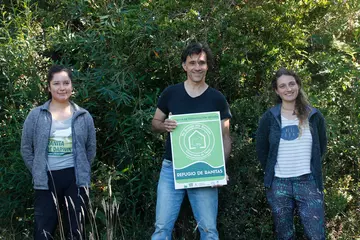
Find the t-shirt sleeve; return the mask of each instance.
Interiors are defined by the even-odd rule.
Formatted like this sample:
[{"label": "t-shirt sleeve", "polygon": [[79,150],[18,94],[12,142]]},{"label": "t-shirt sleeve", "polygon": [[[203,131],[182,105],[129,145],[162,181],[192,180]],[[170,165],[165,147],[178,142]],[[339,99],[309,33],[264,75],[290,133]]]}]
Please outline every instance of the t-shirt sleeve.
[{"label": "t-shirt sleeve", "polygon": [[232,116],[229,106],[228,102],[226,100],[225,96],[220,93],[221,97],[221,101],[219,101],[220,103],[220,116],[221,120],[228,119],[232,118]]},{"label": "t-shirt sleeve", "polygon": [[159,108],[164,114],[168,115],[169,113],[168,105],[169,97],[170,93],[169,95],[169,87],[167,87],[160,95],[158,101],[157,108]]}]

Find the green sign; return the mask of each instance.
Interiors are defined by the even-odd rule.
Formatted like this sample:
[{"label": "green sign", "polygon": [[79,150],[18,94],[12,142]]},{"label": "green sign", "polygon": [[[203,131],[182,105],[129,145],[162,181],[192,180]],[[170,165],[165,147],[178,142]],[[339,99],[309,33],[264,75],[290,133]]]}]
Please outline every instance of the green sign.
[{"label": "green sign", "polygon": [[175,185],[175,189],[191,188],[204,187],[216,185],[227,185],[223,146],[222,133],[220,116],[219,112],[206,112],[204,113],[173,115],[169,116],[170,119],[176,120],[177,126],[175,130],[170,133]]}]

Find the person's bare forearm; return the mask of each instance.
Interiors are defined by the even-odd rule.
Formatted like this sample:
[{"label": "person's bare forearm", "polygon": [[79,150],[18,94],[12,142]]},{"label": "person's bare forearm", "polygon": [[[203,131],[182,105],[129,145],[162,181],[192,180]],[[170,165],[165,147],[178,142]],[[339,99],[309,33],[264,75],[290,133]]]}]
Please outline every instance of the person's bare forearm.
[{"label": "person's bare forearm", "polygon": [[162,121],[159,119],[154,118],[152,121],[152,130],[155,132],[163,133],[166,132],[171,132],[176,128],[177,124],[175,120],[167,119],[166,119],[163,121]]},{"label": "person's bare forearm", "polygon": [[225,135],[224,137],[223,135],[223,143],[224,151],[225,161],[227,161],[230,155],[232,146],[232,142],[230,137],[229,135]]},{"label": "person's bare forearm", "polygon": [[153,119],[152,122],[152,130],[153,132],[162,133],[166,132],[166,128],[165,127],[164,122],[158,119]]}]

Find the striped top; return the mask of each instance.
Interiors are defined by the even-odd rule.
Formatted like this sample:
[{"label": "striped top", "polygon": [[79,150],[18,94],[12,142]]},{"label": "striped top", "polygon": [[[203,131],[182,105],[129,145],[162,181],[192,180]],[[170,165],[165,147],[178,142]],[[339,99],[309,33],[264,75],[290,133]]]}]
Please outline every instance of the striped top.
[{"label": "striped top", "polygon": [[275,166],[275,176],[282,178],[295,177],[311,173],[310,164],[311,158],[312,140],[312,136],[308,124],[307,124],[301,128],[301,134],[298,127],[299,121],[297,118],[292,120],[286,119],[285,117],[281,116],[282,125],[280,142],[278,151],[277,162]]}]

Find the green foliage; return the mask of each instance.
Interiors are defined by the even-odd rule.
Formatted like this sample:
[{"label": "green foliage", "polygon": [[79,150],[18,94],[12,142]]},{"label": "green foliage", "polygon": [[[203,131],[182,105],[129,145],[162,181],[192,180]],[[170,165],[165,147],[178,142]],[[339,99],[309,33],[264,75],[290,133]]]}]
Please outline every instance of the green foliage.
[{"label": "green foliage", "polygon": [[[108,182],[111,176],[112,195],[119,205],[120,223],[113,234],[124,239],[143,239],[151,237],[155,217],[156,187],[163,148],[164,136],[151,133],[150,126],[159,93],[167,86],[185,80],[180,61],[181,50],[193,39],[208,42],[214,53],[215,67],[208,75],[207,82],[224,93],[228,100],[233,114],[232,124],[233,150],[228,166],[230,185],[220,189],[219,232],[222,239],[269,239],[273,236],[271,214],[266,202],[262,181],[262,172],[255,156],[254,137],[260,115],[272,104],[270,82],[273,73],[281,66],[293,69],[303,77],[305,90],[314,106],[320,108],[326,118],[329,138],[328,153],[324,163],[328,239],[360,239],[360,188],[359,131],[360,114],[359,74],[360,68],[360,0],[278,1],[248,0],[226,1],[186,1],[84,0],[44,1],[18,0],[1,2],[0,41],[0,199],[0,235],[12,239],[30,239],[33,213],[31,176],[23,164],[19,151],[22,124],[29,111],[46,100],[46,71],[53,62],[63,64],[73,68],[75,90],[74,101],[88,110],[94,116],[98,141],[97,162],[94,166],[91,195],[94,208],[98,208],[96,219],[99,231],[105,237],[108,230],[101,205],[104,198],[110,201]],[[174,232],[175,239],[197,239],[196,224],[190,213],[189,202],[185,202]],[[301,239],[303,234],[298,230],[297,235]]]}]

